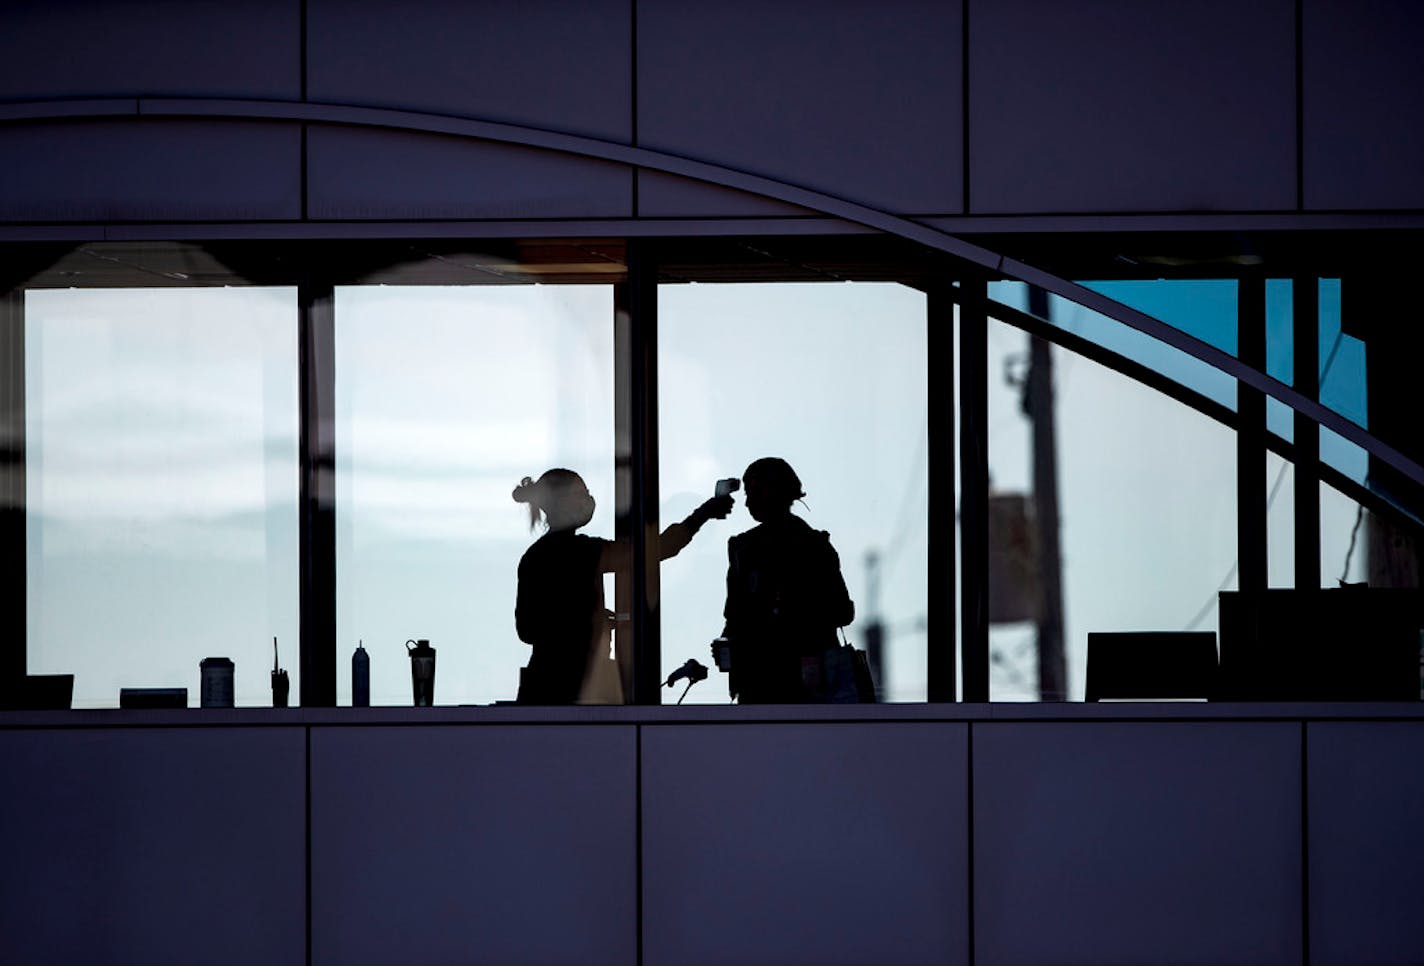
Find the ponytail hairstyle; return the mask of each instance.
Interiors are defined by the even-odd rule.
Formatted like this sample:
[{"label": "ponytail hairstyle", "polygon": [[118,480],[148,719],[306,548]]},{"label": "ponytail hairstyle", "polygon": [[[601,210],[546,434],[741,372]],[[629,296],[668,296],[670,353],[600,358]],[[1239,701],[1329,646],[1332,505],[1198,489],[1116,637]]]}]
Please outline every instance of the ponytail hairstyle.
[{"label": "ponytail hairstyle", "polygon": [[528,508],[530,530],[532,531],[539,521],[541,512],[540,506],[536,499],[536,491],[537,485],[530,477],[524,476],[511,494],[515,502],[527,504]]},{"label": "ponytail hairstyle", "polygon": [[569,505],[572,499],[585,500],[589,499],[586,486],[581,476],[572,470],[561,468],[553,468],[542,474],[537,481],[525,476],[511,494],[515,502],[528,504],[531,532],[542,518],[546,526],[550,525],[551,514],[560,518],[569,516]]}]

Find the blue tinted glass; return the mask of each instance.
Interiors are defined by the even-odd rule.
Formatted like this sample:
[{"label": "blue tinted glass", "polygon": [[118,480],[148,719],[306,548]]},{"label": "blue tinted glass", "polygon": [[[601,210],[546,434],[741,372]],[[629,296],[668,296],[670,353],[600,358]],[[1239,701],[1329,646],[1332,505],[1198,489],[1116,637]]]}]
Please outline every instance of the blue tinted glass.
[{"label": "blue tinted glass", "polygon": [[1339,279],[1321,279],[1319,284],[1320,388],[1320,401],[1326,406],[1345,416],[1362,427],[1367,427],[1367,372],[1364,342],[1342,332],[1340,319],[1341,287]]},{"label": "blue tinted glass", "polygon": [[1233,280],[1160,280],[1145,280],[1082,282],[1084,286],[1156,318],[1213,346],[1234,355],[1237,350],[1237,283]]},{"label": "blue tinted glass", "polygon": [[[1054,295],[1049,298],[1049,322],[1149,368],[1231,409],[1235,409],[1235,380],[1212,367],[1131,327],[1086,308],[1070,300]],[[1188,309],[1179,303],[1192,296],[1194,289],[1173,289],[1173,298],[1146,299],[1141,286],[1155,285],[1176,286],[1178,282],[1100,282],[1083,284],[1112,298],[1125,295],[1135,298],[1140,305],[1123,298],[1124,303],[1154,315],[1163,307],[1172,307],[1171,315],[1157,317],[1177,327],[1180,320],[1190,321],[1199,331],[1209,327],[1202,321],[1223,311],[1230,312],[1230,351],[1234,351],[1235,329],[1235,282],[1213,282],[1207,287],[1199,289],[1210,297],[1212,304],[1200,309]],[[990,298],[1011,308],[1026,311],[1028,286],[1020,282],[996,282],[989,285]],[[1223,306],[1222,286],[1231,286],[1229,305]],[[1133,286],[1119,290],[1117,286]]]},{"label": "blue tinted glass", "polygon": [[1266,374],[1287,384],[1292,384],[1294,377],[1293,342],[1293,287],[1291,279],[1267,279],[1266,285]]}]

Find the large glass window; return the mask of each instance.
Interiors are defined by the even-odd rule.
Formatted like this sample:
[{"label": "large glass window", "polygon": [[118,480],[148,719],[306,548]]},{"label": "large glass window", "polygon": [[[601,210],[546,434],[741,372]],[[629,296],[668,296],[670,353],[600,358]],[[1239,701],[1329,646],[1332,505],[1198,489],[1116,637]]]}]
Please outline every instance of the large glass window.
[{"label": "large glass window", "polygon": [[296,291],[291,288],[34,289],[25,295],[26,474],[28,597],[28,669],[31,674],[74,674],[74,707],[115,707],[122,687],[186,687],[190,705],[199,701],[200,660],[221,656],[233,660],[236,704],[269,705],[274,636],[291,676],[292,701],[298,693],[298,611]]},{"label": "large glass window", "polygon": [[[1033,372],[1028,339],[1023,332],[991,319],[989,329],[990,602],[990,696],[992,700],[1082,699],[1086,682],[1087,636],[1090,632],[1213,630],[1216,618],[1216,593],[1235,587],[1235,444],[1232,430],[1155,391],[1073,353],[1054,346],[1049,353],[1054,405],[1036,409],[1025,400],[1032,381],[1045,375]],[[1048,538],[1040,529],[1047,495],[1034,493],[1034,461],[1042,457],[1056,462],[1060,557],[1055,568],[1039,558]],[[1039,643],[1061,638],[1067,681],[1053,693],[1041,694],[1038,669],[1041,652],[1052,658],[1052,649]],[[1055,630],[1043,605],[1055,577],[1061,590],[1061,628]],[[1035,419],[1050,419],[1055,423],[1056,447],[1034,446]]]},{"label": "large glass window", "polygon": [[[926,699],[929,565],[929,529],[929,378],[926,287],[945,271],[888,250],[838,261],[840,248],[670,244],[651,253],[660,278],[655,328],[621,324],[637,301],[622,243],[616,242],[512,242],[481,253],[462,245],[359,243],[328,257],[241,246],[83,245],[57,255],[5,311],[22,308],[27,591],[26,666],[30,674],[75,674],[75,707],[115,706],[121,687],[186,687],[196,705],[203,658],[234,661],[237,705],[269,705],[273,639],[300,695],[298,292],[291,279],[311,276],[316,333],[334,318],[334,356],[315,338],[309,417],[335,411],[335,476],[315,479],[320,506],[335,506],[335,545],[313,541],[310,577],[336,571],[336,613],[323,613],[322,579],[312,579],[311,618],[335,623],[337,704],[352,702],[351,658],[359,643],[369,657],[372,704],[412,704],[408,640],[428,640],[438,653],[434,704],[485,704],[515,699],[532,652],[515,620],[520,561],[543,533],[512,495],[520,481],[559,467],[578,473],[595,505],[580,534],[622,542],[594,583],[602,602],[587,675],[573,701],[627,701],[634,617],[628,559],[641,379],[657,401],[658,514],[663,527],[683,519],[756,459],[780,456],[797,472],[806,496],[791,508],[813,529],[827,531],[856,612],[845,636],[868,653],[882,701]],[[1218,591],[1236,587],[1236,441],[1231,427],[1091,359],[994,320],[988,324],[989,559],[957,564],[988,567],[992,699],[1082,698],[1090,632],[1213,630]],[[1418,559],[1408,514],[1376,517],[1356,504],[1401,483],[1355,444],[1321,431],[1320,582],[1417,586]],[[660,572],[656,597],[663,675],[692,658],[710,665],[709,644],[724,628],[730,538],[755,528],[740,490],[730,519],[710,521]],[[1051,295],[1034,308],[1072,348],[1104,347],[1205,397],[1203,408],[1227,420],[1237,405],[1236,380],[1115,320]],[[1322,402],[1358,424],[1384,426],[1397,407],[1368,405],[1365,349],[1382,331],[1343,315],[1340,280],[1310,279],[1319,307],[1318,375]],[[1158,279],[1085,283],[1230,353],[1238,352],[1236,280]],[[1291,588],[1295,582],[1294,465],[1266,454],[1268,585]],[[1266,372],[1298,384],[1297,284],[1285,269],[1266,281]],[[1026,284],[993,282],[990,297],[1009,308],[1030,309]],[[1289,407],[1267,404],[1267,429],[1289,442],[1295,431]],[[728,678],[715,672],[687,701],[725,703]],[[634,333],[656,330],[658,358],[646,371]],[[1043,654],[1064,662],[1056,683],[1039,680]],[[330,625],[311,646],[323,681],[333,671],[321,649]],[[321,274],[348,265],[327,306]],[[1056,476],[1051,504],[1041,471]]]},{"label": "large glass window", "polygon": [[[663,525],[681,519],[710,495],[717,478],[740,477],[752,461],[769,455],[785,459],[800,477],[806,496],[792,510],[813,528],[828,531],[857,612],[846,632],[851,643],[868,649],[884,701],[923,701],[926,695],[927,492],[926,305],[923,293],[891,283],[664,284],[659,290],[660,474]],[[709,664],[709,643],[723,628],[729,536],[755,528],[740,492],[730,519],[710,522],[678,557],[664,562],[661,573],[662,661],[665,673],[692,657]],[[714,670],[708,681],[690,690],[686,701],[727,702],[727,677]]]},{"label": "large glass window", "polygon": [[[407,639],[428,639],[436,651],[435,704],[481,704],[514,699],[531,648],[517,638],[514,616],[520,557],[542,530],[531,531],[527,510],[510,496],[521,479],[560,466],[581,474],[598,507],[581,534],[614,537],[614,309],[612,285],[528,285],[346,285],[335,290],[337,453],[337,703],[351,703],[351,655],[360,642],[369,655],[371,703],[409,706],[413,699]],[[598,697],[617,701],[617,690]]]}]

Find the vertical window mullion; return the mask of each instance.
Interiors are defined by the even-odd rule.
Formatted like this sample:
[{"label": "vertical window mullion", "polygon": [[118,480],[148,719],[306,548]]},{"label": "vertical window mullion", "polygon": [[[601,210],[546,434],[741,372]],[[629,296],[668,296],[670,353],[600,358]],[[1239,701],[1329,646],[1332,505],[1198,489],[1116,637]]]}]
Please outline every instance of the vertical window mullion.
[{"label": "vertical window mullion", "polygon": [[3,605],[9,621],[0,642],[0,692],[7,691],[11,683],[17,688],[27,672],[27,613],[25,393],[25,306],[23,288],[16,288],[0,294],[0,435],[0,540],[0,583],[3,587]]},{"label": "vertical window mullion", "polygon": [[[1239,563],[1238,587],[1243,591],[1265,591],[1268,581],[1266,502],[1267,480],[1265,436],[1266,407],[1264,394],[1238,381],[1237,390],[1238,427],[1236,452],[1237,468],[1237,556]],[[1237,332],[1239,357],[1242,362],[1261,372],[1266,370],[1265,278],[1259,275],[1249,275],[1238,282]]]},{"label": "vertical window mullion", "polygon": [[[1296,454],[1294,482],[1295,587],[1301,590],[1319,589],[1321,585],[1320,537],[1320,487],[1319,478],[1320,426],[1301,412],[1295,412],[1293,438]],[[1319,400],[1319,317],[1318,281],[1313,275],[1294,278],[1293,286],[1293,340],[1295,388],[1309,399]]]},{"label": "vertical window mullion", "polygon": [[329,282],[308,277],[300,283],[298,297],[298,341],[300,427],[299,448],[300,472],[299,496],[300,560],[300,700],[303,707],[334,707],[336,698],[335,387],[334,286]]},{"label": "vertical window mullion", "polygon": [[658,548],[659,512],[657,425],[657,267],[648,242],[634,239],[627,247],[628,279],[616,289],[615,385],[617,420],[617,511],[616,538],[631,544],[631,564],[627,573],[616,576],[618,627],[632,630],[632,655],[625,654],[620,643],[620,663],[624,663],[624,698],[626,703],[657,704],[660,700],[661,675]]},{"label": "vertical window mullion", "polygon": [[962,695],[965,702],[984,702],[989,700],[988,583],[988,495],[987,433],[988,363],[986,299],[988,282],[978,278],[961,281],[960,344],[959,369],[961,502],[960,513],[962,577],[961,626]]},{"label": "vertical window mullion", "polygon": [[954,302],[951,294],[938,284],[929,291],[926,306],[928,441],[928,499],[927,697],[930,702],[954,702],[956,686],[955,649],[957,640],[955,582],[955,476],[954,401],[955,387]]}]

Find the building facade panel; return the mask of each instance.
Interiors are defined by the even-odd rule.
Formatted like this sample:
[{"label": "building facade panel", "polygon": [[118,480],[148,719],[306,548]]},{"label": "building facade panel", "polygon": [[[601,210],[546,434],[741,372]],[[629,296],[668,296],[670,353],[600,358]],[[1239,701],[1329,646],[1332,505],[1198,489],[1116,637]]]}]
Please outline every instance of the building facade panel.
[{"label": "building facade panel", "polygon": [[642,785],[644,963],[653,964],[853,964],[873,962],[955,964],[968,962],[966,725],[955,723],[846,724],[830,728],[790,723],[644,727]]},{"label": "building facade panel", "polygon": [[324,728],[313,731],[311,746],[312,963],[320,964],[458,963],[625,964],[636,959],[636,775],[634,727],[525,726]]},{"label": "building facade panel", "polygon": [[631,10],[626,0],[587,0],[577,3],[541,0],[512,4],[472,3],[449,0],[411,4],[389,0],[310,0],[308,7],[308,96],[313,100],[433,112],[508,122],[627,142],[631,135]]},{"label": "building facade panel", "polygon": [[626,166],[537,149],[428,134],[332,126],[314,126],[307,135],[308,215],[315,219],[394,219],[628,217],[632,209],[632,173]]},{"label": "building facade panel", "polygon": [[1408,0],[1305,0],[1303,11],[1303,151],[1305,207],[1312,209],[1424,208],[1424,58],[1420,54],[1420,37],[1424,30],[1424,6]]},{"label": "building facade panel", "polygon": [[1424,962],[1424,922],[1418,914],[1418,897],[1424,894],[1424,832],[1419,822],[1424,783],[1417,764],[1424,755],[1424,727],[1419,722],[1367,723],[1357,722],[1318,722],[1308,725],[1308,792],[1311,964],[1402,964]]},{"label": "building facade panel", "polygon": [[1292,723],[1188,723],[988,724],[975,726],[973,742],[975,927],[977,963],[1135,965],[1154,961],[1211,964],[1293,964],[1301,962],[1300,728]]},{"label": "building facade panel", "polygon": [[1225,0],[1167,4],[1112,0],[1062,4],[1047,0],[998,0],[971,4],[969,18],[969,210],[977,215],[1001,213],[1289,210],[1296,206],[1296,150],[1293,3],[1274,0],[1244,6]]},{"label": "building facade panel", "polygon": [[0,129],[0,220],[52,222],[95,221],[168,221],[293,219],[301,216],[301,133],[298,125],[239,121],[143,120],[11,124]]},{"label": "building facade panel", "polygon": [[[958,2],[901,2],[890,17],[883,6],[849,1],[766,4],[748,0],[709,4],[680,0],[642,0],[638,5],[638,144],[766,176],[896,212],[955,213],[962,210],[961,12]],[[653,181],[640,195],[640,213],[649,216],[739,214],[739,204]]]},{"label": "building facade panel", "polygon": [[710,212],[722,217],[768,218],[806,215],[806,210],[761,196],[647,169],[638,169],[638,213],[654,217],[660,213],[679,212]]},{"label": "building facade panel", "polygon": [[245,97],[295,99],[301,97],[300,0],[226,0],[222,3],[176,3],[169,0],[54,0],[42,3],[6,4],[0,34],[0,101],[71,97],[164,96]]},{"label": "building facade panel", "polygon": [[0,732],[0,772],[24,780],[8,781],[0,802],[0,824],[7,870],[0,878],[0,954],[6,963],[203,962],[216,964],[305,963],[304,868],[304,735],[300,729],[266,727],[218,729],[18,730]]}]

